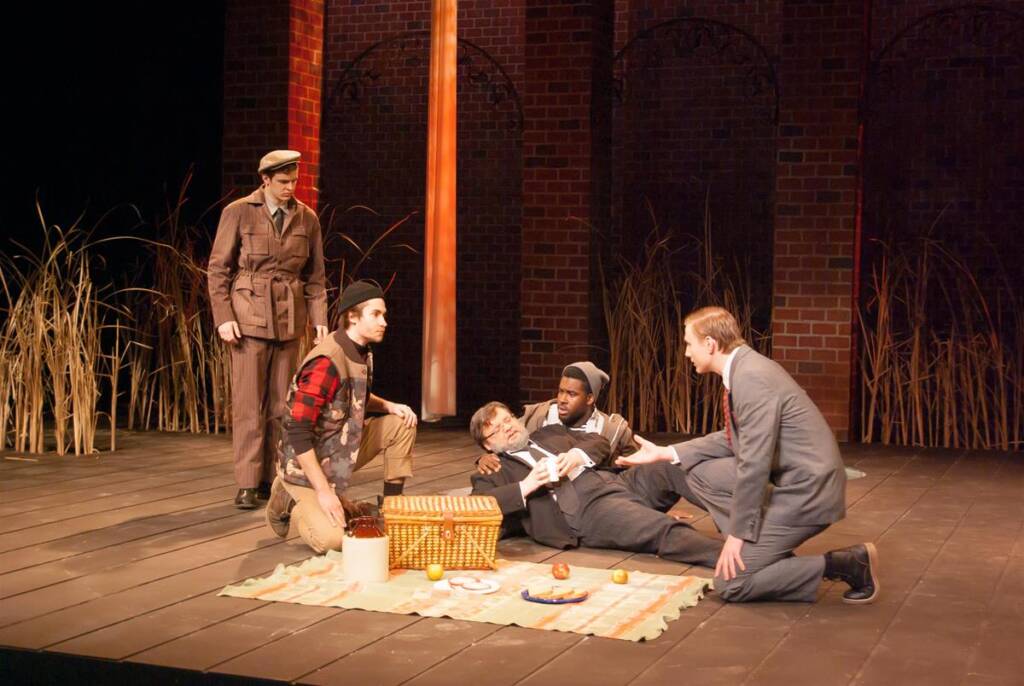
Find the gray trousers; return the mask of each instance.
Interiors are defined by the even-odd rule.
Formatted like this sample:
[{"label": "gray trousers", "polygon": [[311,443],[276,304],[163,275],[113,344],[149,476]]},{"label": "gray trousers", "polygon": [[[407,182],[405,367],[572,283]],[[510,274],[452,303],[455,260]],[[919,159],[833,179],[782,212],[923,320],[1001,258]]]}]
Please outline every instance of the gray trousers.
[{"label": "gray trousers", "polygon": [[[744,542],[740,554],[746,568],[730,581],[715,577],[715,589],[723,600],[733,602],[760,600],[795,601],[814,602],[824,571],[824,556],[796,556],[793,551],[802,543],[825,529],[828,525],[798,526],[780,524],[772,521],[769,512],[765,519],[757,542]],[[728,531],[733,490],[736,482],[736,458],[715,458],[703,461],[685,473],[687,485],[697,500],[694,504],[709,512],[720,531]]]},{"label": "gray trousers", "polygon": [[665,513],[679,500],[682,490],[689,491],[680,469],[666,462],[633,468],[621,474],[588,469],[572,483],[579,506],[576,512],[565,512],[566,520],[576,533],[582,546],[597,548],[607,548],[654,554],[665,559],[713,568],[723,545],[722,541],[708,536]]}]

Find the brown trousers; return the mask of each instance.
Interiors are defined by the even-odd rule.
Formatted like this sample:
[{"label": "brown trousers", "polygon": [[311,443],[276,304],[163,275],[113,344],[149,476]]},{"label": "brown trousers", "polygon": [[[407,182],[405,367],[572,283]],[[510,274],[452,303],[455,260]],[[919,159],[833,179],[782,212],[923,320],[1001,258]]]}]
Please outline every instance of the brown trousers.
[{"label": "brown trousers", "polygon": [[[395,480],[412,476],[412,451],[416,436],[416,427],[406,428],[399,417],[388,415],[368,419],[365,423],[361,440],[358,460],[353,469],[358,470],[379,456],[383,459],[385,480]],[[344,525],[336,527],[320,507],[314,490],[282,481],[284,487],[296,502],[291,512],[291,522],[295,524],[300,537],[317,553],[321,554],[330,549],[341,550],[344,537]]]},{"label": "brown trousers", "polygon": [[237,345],[231,345],[232,415],[232,436],[235,478],[239,488],[256,488],[260,482],[272,480],[276,472],[277,451],[276,447],[278,438],[275,418],[287,411],[286,400],[288,389],[297,364],[299,340],[279,341],[243,336]]}]

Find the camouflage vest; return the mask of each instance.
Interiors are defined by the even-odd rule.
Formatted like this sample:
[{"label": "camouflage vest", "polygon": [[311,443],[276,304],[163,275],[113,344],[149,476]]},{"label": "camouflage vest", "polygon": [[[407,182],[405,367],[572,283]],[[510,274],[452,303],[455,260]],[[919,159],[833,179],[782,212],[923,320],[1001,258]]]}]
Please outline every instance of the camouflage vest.
[{"label": "camouflage vest", "polygon": [[287,401],[288,412],[282,417],[278,455],[279,465],[284,479],[290,483],[306,487],[312,487],[298,461],[297,456],[289,441],[288,431],[293,422],[290,410],[294,401],[299,375],[308,363],[319,357],[327,357],[338,373],[340,384],[334,399],[323,407],[314,425],[314,450],[327,481],[332,484],[339,495],[347,488],[360,448],[368,390],[372,382],[372,353],[367,352],[365,364],[359,361],[355,346],[343,331],[335,331],[307,354],[290,385]]}]

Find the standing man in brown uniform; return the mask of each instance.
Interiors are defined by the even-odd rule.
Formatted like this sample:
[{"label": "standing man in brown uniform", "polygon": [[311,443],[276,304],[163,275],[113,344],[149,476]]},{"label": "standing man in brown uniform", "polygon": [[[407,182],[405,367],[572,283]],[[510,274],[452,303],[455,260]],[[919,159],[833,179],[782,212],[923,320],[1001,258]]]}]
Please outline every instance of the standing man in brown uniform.
[{"label": "standing man in brown uniform", "polygon": [[275,417],[285,412],[284,401],[297,360],[298,346],[308,317],[315,329],[317,344],[328,334],[321,228],[315,211],[294,198],[300,152],[279,149],[262,157],[258,170],[263,185],[246,197],[227,205],[222,214],[208,265],[208,283],[215,324],[222,339],[230,345],[232,356],[232,423],[235,479],[239,487],[234,503],[240,509],[256,508],[258,498],[267,499],[274,474],[276,454]]}]

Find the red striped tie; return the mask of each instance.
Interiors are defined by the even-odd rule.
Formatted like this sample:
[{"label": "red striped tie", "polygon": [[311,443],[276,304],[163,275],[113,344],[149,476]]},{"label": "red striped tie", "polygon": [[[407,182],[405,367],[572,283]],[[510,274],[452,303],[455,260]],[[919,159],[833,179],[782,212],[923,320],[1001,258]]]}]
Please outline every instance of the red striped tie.
[{"label": "red striped tie", "polygon": [[729,390],[725,387],[723,395],[723,404],[722,402],[726,438],[728,446],[732,449],[731,430],[731,417],[729,397]]}]

